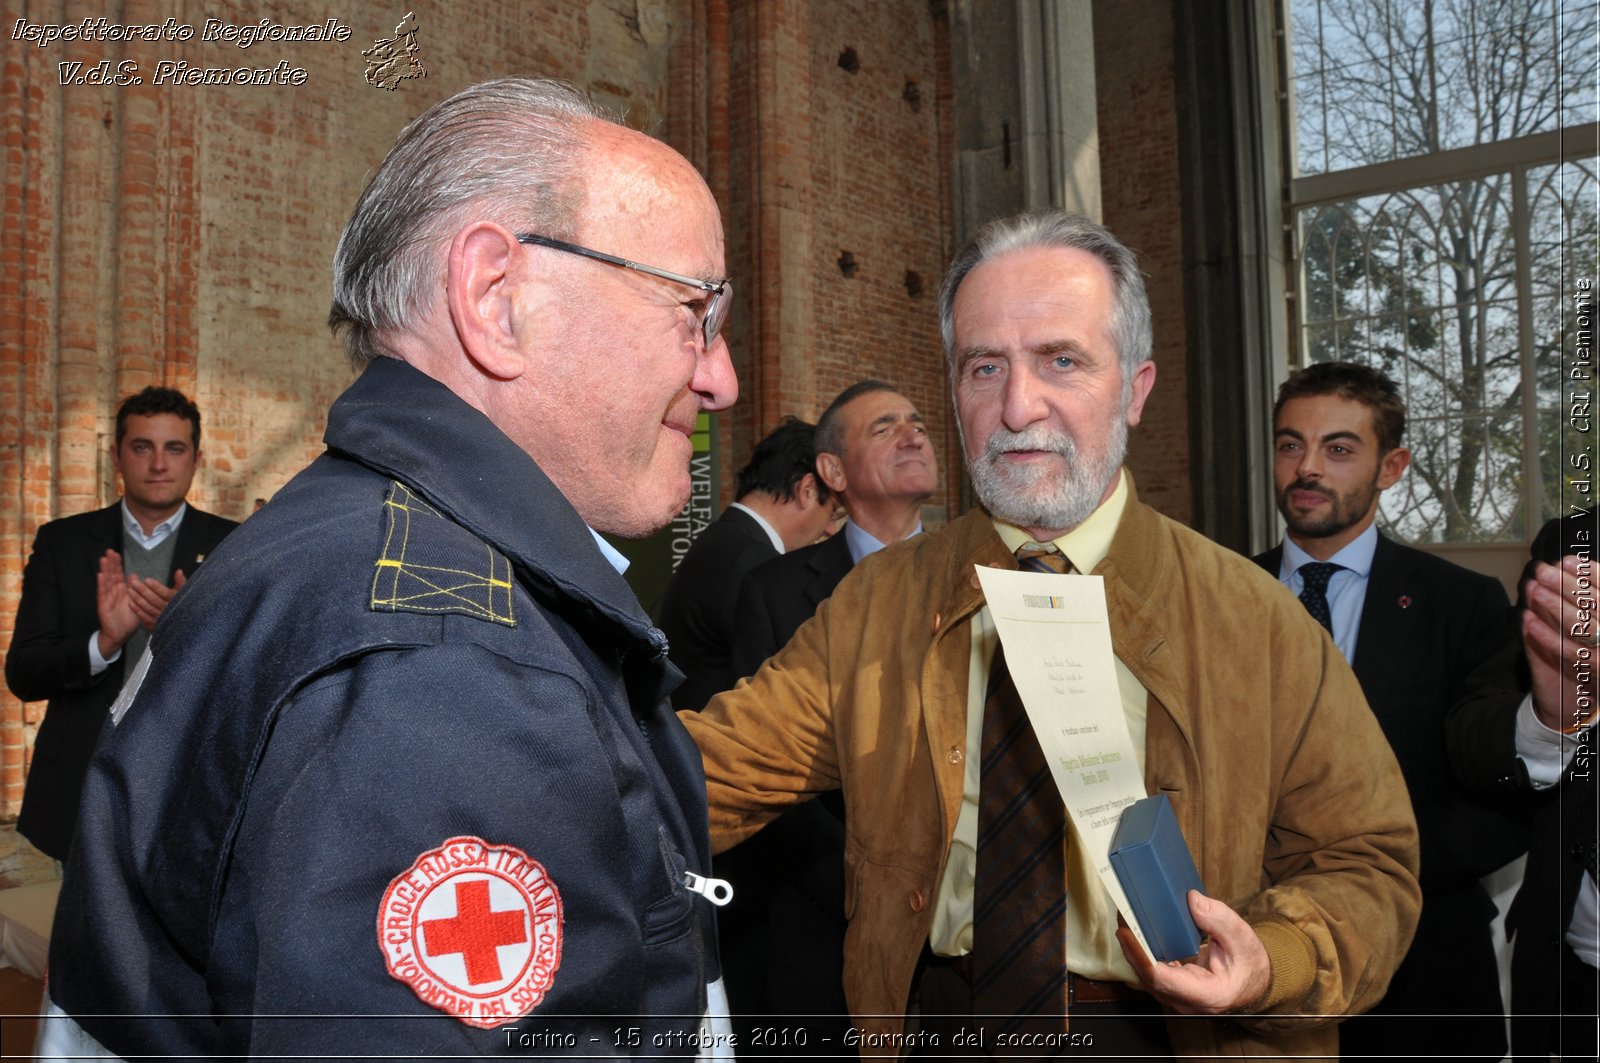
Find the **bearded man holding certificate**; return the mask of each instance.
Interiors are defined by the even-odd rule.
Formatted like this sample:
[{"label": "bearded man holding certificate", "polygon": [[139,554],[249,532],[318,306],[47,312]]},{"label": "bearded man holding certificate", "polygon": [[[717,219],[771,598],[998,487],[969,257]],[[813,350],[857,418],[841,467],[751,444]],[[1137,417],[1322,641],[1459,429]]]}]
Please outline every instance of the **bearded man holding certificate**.
[{"label": "bearded man holding certificate", "polygon": [[[847,809],[845,989],[863,1054],[1030,1055],[1076,1047],[1153,1056],[1335,1055],[1337,1020],[1379,1000],[1413,933],[1419,906],[1416,827],[1400,772],[1349,668],[1320,625],[1266,572],[1141,504],[1122,458],[1155,381],[1147,297],[1134,255],[1103,228],[1081,217],[1045,212],[988,224],[955,259],[940,297],[941,326],[969,471],[983,508],[858,565],[807,625],[752,680],[683,718],[705,758],[713,845],[722,849],[752,834],[792,804],[840,788]],[[1157,965],[1118,922],[1117,906],[1098,872],[1106,857],[1081,836],[1051,774],[1067,756],[1057,742],[1107,738],[1108,725],[1126,726],[1133,790],[1107,802],[1165,792],[1208,892],[1189,894],[1191,914],[1207,940],[1196,957]],[[1087,573],[1103,580],[1114,702],[1081,719],[1071,699],[1022,702],[1039,659],[1008,668],[977,568]]]}]

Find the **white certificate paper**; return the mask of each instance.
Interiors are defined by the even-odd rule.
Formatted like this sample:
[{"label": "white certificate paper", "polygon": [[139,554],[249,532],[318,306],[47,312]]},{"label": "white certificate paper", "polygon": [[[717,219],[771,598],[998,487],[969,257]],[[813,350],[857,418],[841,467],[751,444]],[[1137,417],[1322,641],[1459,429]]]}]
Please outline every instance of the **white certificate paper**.
[{"label": "white certificate paper", "polygon": [[1109,861],[1110,843],[1123,808],[1146,796],[1141,768],[1128,731],[1118,688],[1102,577],[981,568],[975,568],[1004,650],[1006,663],[1080,840],[1092,855],[1101,881],[1146,951],[1150,949]]}]

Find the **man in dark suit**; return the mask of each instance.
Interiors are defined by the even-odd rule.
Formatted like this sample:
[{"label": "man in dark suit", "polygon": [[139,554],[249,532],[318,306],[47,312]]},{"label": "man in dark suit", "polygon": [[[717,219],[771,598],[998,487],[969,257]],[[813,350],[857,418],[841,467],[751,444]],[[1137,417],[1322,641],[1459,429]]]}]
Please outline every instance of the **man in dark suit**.
[{"label": "man in dark suit", "polygon": [[675,709],[699,709],[715,694],[730,688],[739,677],[731,668],[731,646],[740,621],[736,612],[739,588],[746,575],[762,562],[815,542],[833,521],[834,508],[831,492],[816,476],[813,424],[789,417],[757,445],[749,461],[738,474],[736,502],[702,530],[681,561],[664,597],[659,625],[669,638],[669,657],[687,677],[671,698]]},{"label": "man in dark suit", "polygon": [[49,522],[40,528],[24,572],[22,595],[4,672],[11,692],[24,701],[49,700],[36,740],[17,828],[35,847],[60,861],[66,858],[72,840],[83,778],[107,712],[138,662],[157,619],[176,590],[237,523],[188,507],[185,501],[199,460],[200,416],[194,404],[174,389],[150,387],[124,400],[118,409],[112,460],[124,483],[123,499],[107,508]]},{"label": "man in dark suit", "polygon": [[[921,531],[921,507],[937,487],[937,465],[922,416],[907,398],[882,381],[867,379],[841,391],[819,419],[816,434],[816,471],[849,515],[843,528],[824,542],[772,559],[755,568],[742,583],[732,658],[734,680],[750,675],[782,647],[861,558]],[[730,1003],[746,1026],[782,1025],[786,1017],[803,1016],[814,1037],[843,1038],[847,1011],[842,986],[844,829],[837,793],[794,807],[759,834],[716,858],[717,873],[734,884],[737,903],[723,912],[722,937]],[[793,1050],[780,1045],[768,1049],[742,1037],[743,1055],[788,1054]]]},{"label": "man in dark suit", "polygon": [[883,381],[867,379],[841,391],[819,419],[816,434],[816,465],[824,485],[835,494],[849,517],[841,531],[824,542],[767,562],[752,571],[741,591],[733,654],[734,678],[752,675],[767,658],[776,653],[861,558],[921,531],[921,507],[938,487],[937,464],[922,416],[910,401]]},{"label": "man in dark suit", "polygon": [[[1384,999],[1368,1015],[1348,1020],[1340,1029],[1344,1058],[1437,1053],[1458,1058],[1504,1052],[1503,1021],[1491,927],[1496,910],[1478,879],[1518,856],[1526,839],[1517,819],[1471,797],[1453,778],[1446,757],[1444,729],[1447,712],[1464,691],[1467,674],[1501,643],[1509,605],[1500,582],[1386,538],[1374,526],[1380,493],[1398,481],[1411,457],[1402,444],[1406,411],[1395,384],[1372,368],[1348,363],[1317,363],[1291,376],[1280,389],[1274,413],[1276,498],[1289,532],[1284,543],[1255,559],[1285,583],[1327,629],[1353,669],[1401,767],[1418,820],[1424,905],[1415,938]],[[1446,1024],[1427,1018],[1437,1013],[1458,1016]]]},{"label": "man in dark suit", "polygon": [[1597,828],[1594,747],[1595,569],[1596,511],[1591,509],[1546,523],[1534,541],[1519,589],[1519,624],[1498,653],[1470,677],[1467,694],[1450,716],[1447,733],[1452,764],[1463,781],[1500,801],[1529,806],[1533,818],[1528,861],[1522,883],[1507,918],[1507,933],[1514,933],[1511,976],[1512,1050],[1515,1058],[1594,1058],[1596,1051],[1597,967],[1600,963],[1600,890],[1596,883]]}]

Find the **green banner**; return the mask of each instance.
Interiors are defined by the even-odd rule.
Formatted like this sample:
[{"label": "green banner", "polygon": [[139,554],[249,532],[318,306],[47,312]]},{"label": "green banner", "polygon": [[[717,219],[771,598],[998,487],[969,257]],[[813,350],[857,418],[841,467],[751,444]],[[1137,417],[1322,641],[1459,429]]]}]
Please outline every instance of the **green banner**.
[{"label": "green banner", "polygon": [[659,619],[659,609],[667,587],[682,558],[698,535],[716,516],[716,489],[719,458],[714,440],[712,414],[703,412],[698,417],[692,438],[693,450],[690,467],[691,488],[688,502],[668,526],[648,538],[637,540],[608,539],[631,563],[625,576],[651,617]]}]

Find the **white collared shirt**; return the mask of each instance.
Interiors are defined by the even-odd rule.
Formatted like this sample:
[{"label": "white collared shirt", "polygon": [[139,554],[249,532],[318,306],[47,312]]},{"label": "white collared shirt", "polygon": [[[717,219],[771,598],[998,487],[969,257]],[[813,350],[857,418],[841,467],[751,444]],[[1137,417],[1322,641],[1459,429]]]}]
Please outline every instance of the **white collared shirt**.
[{"label": "white collared shirt", "polygon": [[[1531,694],[1525,697],[1518,711],[1515,727],[1515,751],[1526,767],[1535,790],[1545,790],[1559,783],[1579,745],[1576,737],[1551,729],[1538,719]],[[1586,873],[1566,929],[1565,940],[1579,958],[1592,967],[1600,967],[1600,888],[1593,877]]]},{"label": "white collared shirt", "polygon": [[120,507],[123,519],[124,534],[146,550],[153,550],[179,529],[187,510],[186,502],[181,503],[177,510],[165,520],[157,524],[151,532],[145,533],[141,524],[132,514],[124,497]]},{"label": "white collared shirt", "polygon": [[591,535],[594,539],[603,557],[620,574],[625,574],[631,562],[596,531],[586,525]]},{"label": "white collared shirt", "polygon": [[782,538],[771,524],[760,514],[750,507],[736,501],[730,507],[740,510],[755,520],[768,537],[778,554],[782,555],[786,552],[785,545]]}]

